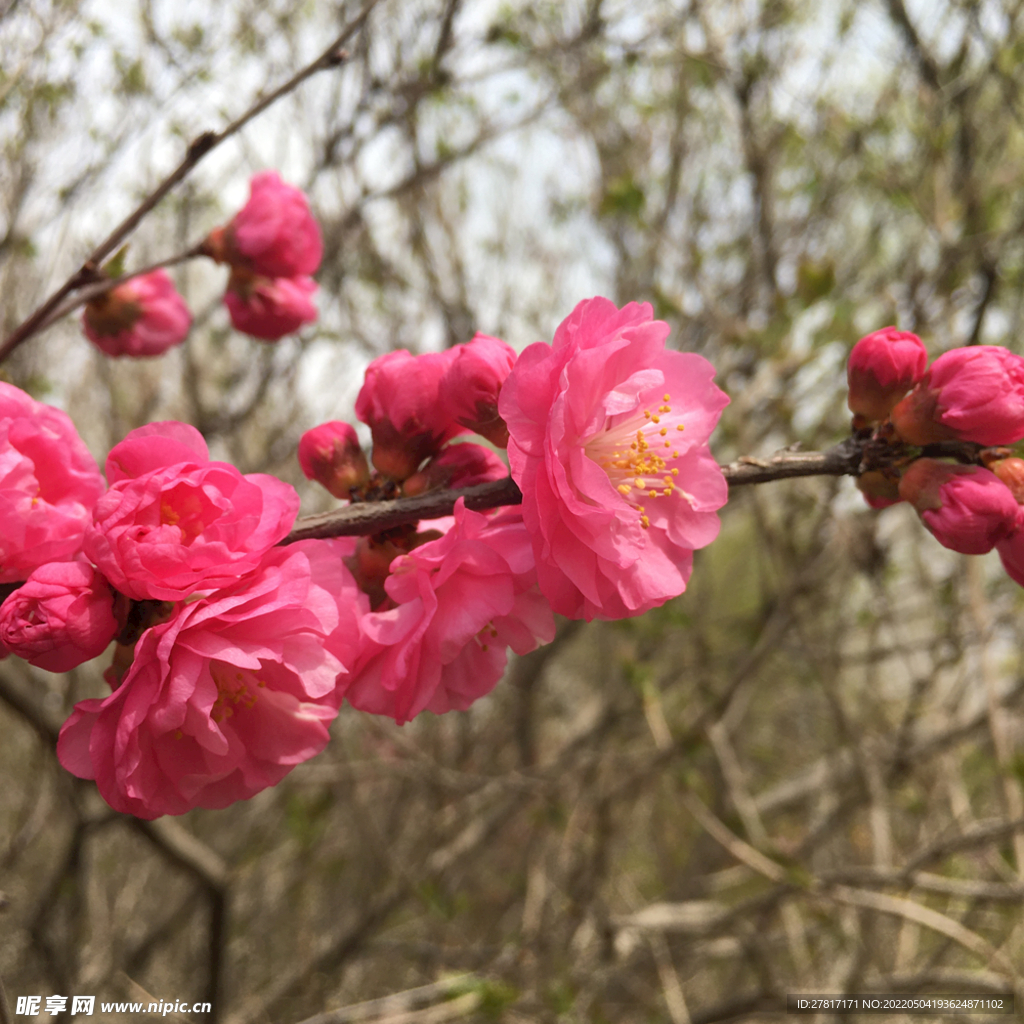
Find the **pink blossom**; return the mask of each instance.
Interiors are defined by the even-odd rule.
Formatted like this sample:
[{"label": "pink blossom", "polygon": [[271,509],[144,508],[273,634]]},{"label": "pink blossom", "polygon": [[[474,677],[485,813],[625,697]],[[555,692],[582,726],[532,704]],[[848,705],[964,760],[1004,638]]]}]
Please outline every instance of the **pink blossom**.
[{"label": "pink blossom", "polygon": [[403,493],[408,497],[439,488],[465,488],[488,482],[504,479],[509,475],[508,469],[502,459],[491,450],[480,445],[464,442],[449,445],[427,463],[425,467],[404,482]]},{"label": "pink blossom", "polygon": [[250,181],[250,198],[226,228],[214,231],[206,243],[207,253],[218,261],[241,265],[258,275],[271,278],[292,278],[313,274],[319,267],[322,256],[322,242],[319,228],[309,209],[307,198],[302,191],[283,182],[274,170],[256,174]]},{"label": "pink blossom", "polygon": [[237,267],[232,271],[224,298],[232,323],[239,331],[262,340],[275,341],[298,330],[303,324],[315,322],[318,314],[312,298],[318,287],[310,277],[272,278],[257,276]]},{"label": "pink blossom", "polygon": [[460,497],[455,510],[455,523],[442,538],[426,543],[394,561],[384,587],[394,607],[363,615],[364,647],[357,672],[345,690],[345,699],[358,709],[393,717],[400,725],[426,709],[437,713],[465,709],[492,689],[504,673],[508,646],[521,655],[554,638],[554,623],[550,608],[537,589],[530,542],[518,512],[508,511],[492,518],[466,510]]},{"label": "pink blossom", "polygon": [[106,488],[95,462],[65,412],[35,401],[17,387],[0,382],[0,584],[26,579],[33,569],[48,562],[71,560],[81,548],[85,532],[91,520],[93,506]]},{"label": "pink blossom", "polygon": [[901,477],[899,495],[914,506],[926,526],[944,547],[965,554],[984,554],[1006,538],[1017,526],[1019,508],[1010,490],[989,470],[977,466],[953,465],[922,457],[914,461]]},{"label": "pink blossom", "polygon": [[533,542],[540,588],[556,612],[574,618],[618,618],[635,615],[661,604],[684,591],[691,571],[693,550],[709,544],[719,533],[717,510],[727,501],[727,484],[706,443],[728,399],[712,382],[714,367],[699,355],[664,350],[669,325],[653,320],[651,305],[631,303],[620,310],[605,298],[583,301],[559,327],[551,346],[539,342],[524,350],[503,386],[498,407],[511,432],[508,450],[512,475],[523,493],[522,515]]},{"label": "pink blossom", "polygon": [[870,421],[879,421],[887,418],[893,407],[924,374],[927,361],[927,353],[924,345],[915,334],[899,331],[894,327],[887,327],[861,338],[853,347],[847,365],[849,390],[848,403],[850,410]]},{"label": "pink blossom", "polygon": [[483,436],[502,449],[507,445],[508,429],[498,412],[498,399],[501,388],[516,359],[516,352],[500,339],[477,333],[469,343],[454,348],[455,358],[440,384],[439,401],[460,424]]},{"label": "pink blossom", "polygon": [[92,566],[80,561],[47,563],[34,570],[23,585],[6,599],[0,607],[0,640],[8,653],[16,655],[41,668],[54,672],[65,672],[101,654],[120,630],[115,615],[115,594],[105,579]]},{"label": "pink blossom", "polygon": [[305,432],[300,439],[298,447],[298,459],[303,472],[307,479],[316,480],[336,498],[348,499],[352,489],[363,485],[369,481],[369,468],[354,428],[350,424],[340,421],[330,421]]},{"label": "pink blossom", "polygon": [[84,552],[119,591],[135,599],[178,600],[199,592],[229,585],[256,567],[264,553],[287,534],[298,511],[299,497],[292,487],[266,474],[241,474],[232,464],[209,461],[208,450],[199,432],[184,423],[155,423],[130,433],[108,456],[107,473],[112,486],[96,505],[93,525],[86,536]]},{"label": "pink blossom", "polygon": [[455,358],[455,349],[415,356],[404,350],[394,351],[374,360],[367,368],[364,383],[356,402],[356,416],[371,428],[373,443],[372,462],[380,472],[397,480],[403,480],[412,475],[425,459],[437,453],[446,441],[463,431],[450,410],[441,404],[439,398],[439,384]]},{"label": "pink blossom", "polygon": [[1024,438],[1024,359],[999,346],[974,346],[950,350],[936,359],[917,386],[893,408],[891,418],[900,437],[910,444],[923,445],[946,440],[972,441],[985,445],[1011,444]]},{"label": "pink blossom", "polygon": [[150,357],[159,355],[184,340],[191,328],[191,314],[166,271],[161,269],[131,279],[88,303],[83,313],[82,324],[86,336],[102,351],[110,356]]},{"label": "pink blossom", "polygon": [[316,755],[325,746],[340,697],[335,692],[339,677],[344,680],[357,655],[359,615],[367,608],[332,541],[307,541],[270,551],[254,574],[203,600],[179,605],[170,620],[146,630],[137,643],[131,668],[111,696],[79,702],[62,729],[57,749],[62,765],[78,777],[95,779],[102,796],[114,809],[146,819],[182,813],[194,807],[221,808],[276,784],[296,765]]}]

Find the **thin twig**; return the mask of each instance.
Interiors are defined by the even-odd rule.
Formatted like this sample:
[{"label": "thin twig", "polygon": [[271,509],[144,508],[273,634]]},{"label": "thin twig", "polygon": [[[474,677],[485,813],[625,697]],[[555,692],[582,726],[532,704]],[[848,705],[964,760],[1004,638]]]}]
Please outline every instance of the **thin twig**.
[{"label": "thin twig", "polygon": [[480,511],[506,505],[520,504],[523,496],[511,477],[461,490],[441,490],[420,496],[376,502],[358,503],[324,514],[300,518],[291,532],[281,543],[288,544],[307,539],[372,534],[425,519],[429,520],[451,515],[458,497],[464,497],[467,510]]},{"label": "thin twig", "polygon": [[1004,953],[994,947],[985,939],[953,919],[930,908],[908,899],[841,885],[828,888],[825,894],[830,899],[847,905],[869,909],[908,920],[944,935],[987,962],[991,966],[1004,973],[1016,985],[1020,985],[1021,979],[1012,963]]},{"label": "thin twig", "polygon": [[76,309],[132,279],[163,269],[174,266],[200,256],[200,246],[196,245],[188,250],[144,267],[126,273],[116,278],[107,278],[85,286],[59,304],[39,326],[38,331],[44,330]]},{"label": "thin twig", "polygon": [[237,133],[257,116],[319,71],[340,66],[348,57],[341,48],[360,28],[379,0],[369,0],[356,16],[320,55],[272,92],[256,101],[247,111],[220,131],[204,131],[190,143],[181,162],[90,254],[81,267],[10,334],[0,347],[0,362],[7,358],[11,352],[43,327],[72,292],[99,281],[101,264],[173,188],[186,178],[205,156],[222,143]]}]

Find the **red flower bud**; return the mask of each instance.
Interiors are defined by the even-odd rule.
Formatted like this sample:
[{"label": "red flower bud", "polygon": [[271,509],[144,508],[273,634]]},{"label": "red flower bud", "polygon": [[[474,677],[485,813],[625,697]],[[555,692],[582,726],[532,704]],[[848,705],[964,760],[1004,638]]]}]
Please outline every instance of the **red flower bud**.
[{"label": "red flower bud", "polygon": [[976,466],[954,465],[923,457],[912,463],[900,480],[899,495],[914,506],[925,525],[944,547],[966,554],[984,554],[1008,537],[1016,528],[1020,514],[1018,505],[1008,487],[992,471]]},{"label": "red flower bud", "polygon": [[871,508],[880,509],[896,504],[902,500],[899,490],[899,481],[891,479],[878,470],[873,470],[862,474],[856,479],[856,485]]},{"label": "red flower bud", "polygon": [[516,352],[502,340],[478,333],[469,343],[455,347],[455,359],[440,384],[439,399],[461,425],[485,437],[498,447],[505,448],[508,442],[508,428],[498,412],[498,399],[501,388],[516,359]]},{"label": "red flower bud", "polygon": [[396,480],[404,480],[414,474],[424,460],[440,451],[445,442],[463,431],[448,409],[440,404],[438,396],[440,381],[452,363],[456,352],[449,350],[415,356],[404,350],[391,352],[373,361],[367,369],[364,383],[356,402],[356,416],[370,426],[373,440],[372,463],[380,472]]},{"label": "red flower bud", "polygon": [[909,444],[922,445],[948,440],[972,441],[985,445],[1009,444],[1024,438],[1024,359],[999,346],[975,346],[950,350],[935,361],[915,388],[892,409],[891,419],[900,437]]},{"label": "red flower bud", "polygon": [[370,474],[367,460],[360,446],[354,429],[350,424],[339,421],[332,421],[313,428],[302,435],[298,447],[298,459],[306,479],[315,480],[327,489],[334,497],[348,500],[351,490],[368,482]]},{"label": "red flower bud", "polygon": [[893,407],[923,376],[927,362],[927,353],[921,340],[914,334],[887,327],[861,338],[851,350],[847,370],[849,388],[848,405],[851,411],[871,421],[881,421],[888,417]]}]

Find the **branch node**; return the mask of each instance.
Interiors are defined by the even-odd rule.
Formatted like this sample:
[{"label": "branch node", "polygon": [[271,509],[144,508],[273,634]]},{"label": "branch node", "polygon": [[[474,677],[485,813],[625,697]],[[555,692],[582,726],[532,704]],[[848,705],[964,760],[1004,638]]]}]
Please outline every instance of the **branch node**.
[{"label": "branch node", "polygon": [[192,161],[197,161],[203,157],[217,144],[218,136],[216,132],[208,130],[202,133],[193,140],[188,147],[187,154],[188,159]]}]

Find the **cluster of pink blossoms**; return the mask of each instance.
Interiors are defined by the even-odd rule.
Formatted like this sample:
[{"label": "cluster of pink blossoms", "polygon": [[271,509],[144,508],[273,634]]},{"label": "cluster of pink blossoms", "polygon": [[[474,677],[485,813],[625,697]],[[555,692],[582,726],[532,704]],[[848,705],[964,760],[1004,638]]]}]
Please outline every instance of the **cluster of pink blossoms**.
[{"label": "cluster of pink blossoms", "polygon": [[[460,497],[451,516],[360,537],[285,543],[300,504],[295,490],[280,481],[212,460],[200,433],[183,423],[155,423],[134,431],[108,453],[105,484],[66,417],[5,385],[0,388],[0,421],[9,473],[0,489],[10,546],[4,552],[4,580],[24,582],[0,605],[0,639],[6,651],[52,671],[66,671],[116,645],[105,675],[111,695],[80,702],[61,731],[57,752],[66,769],[95,783],[112,808],[144,818],[224,806],[277,783],[291,768],[320,752],[342,703],[404,723],[422,712],[464,709],[492,690],[504,672],[509,649],[521,655],[554,638],[554,612],[577,618],[622,618],[656,607],[685,590],[695,550],[715,538],[727,487],[706,443],[727,398],[712,382],[714,369],[700,356],[665,350],[668,326],[652,319],[650,306],[595,299],[581,303],[548,343],[537,343],[518,357],[503,341],[482,335],[440,354],[393,352],[371,363],[355,409],[374,439],[369,462],[348,423],[327,423],[304,434],[297,453],[304,472],[339,498],[363,503],[506,479],[510,471],[496,449],[507,447],[512,476],[523,493],[522,505],[484,514],[468,510]],[[492,446],[465,440],[474,431]]]},{"label": "cluster of pink blossoms", "polygon": [[[912,504],[931,533],[946,547],[963,554],[984,554],[996,548],[1010,577],[1024,586],[1024,461],[1006,447],[1024,439],[1024,359],[998,346],[975,346],[949,350],[928,366],[925,347],[916,335],[888,327],[862,338],[853,348],[848,363],[849,407],[854,412],[854,429],[871,435],[876,444],[873,457],[884,465],[861,476],[857,482],[870,505],[879,509],[903,500]],[[964,442],[960,455],[969,463],[929,456],[929,447],[946,442]]]},{"label": "cluster of pink blossoms", "polygon": [[[250,183],[250,199],[227,225],[213,230],[200,248],[203,254],[230,267],[231,271],[224,299],[233,325],[242,332],[265,341],[275,341],[316,320],[317,311],[312,299],[317,287],[311,276],[318,269],[323,252],[319,228],[301,191],[282,182],[275,171],[256,174]],[[166,272],[161,269],[132,278],[87,303],[81,322],[86,336],[108,356],[156,357],[184,340],[191,327],[191,313]]]}]

